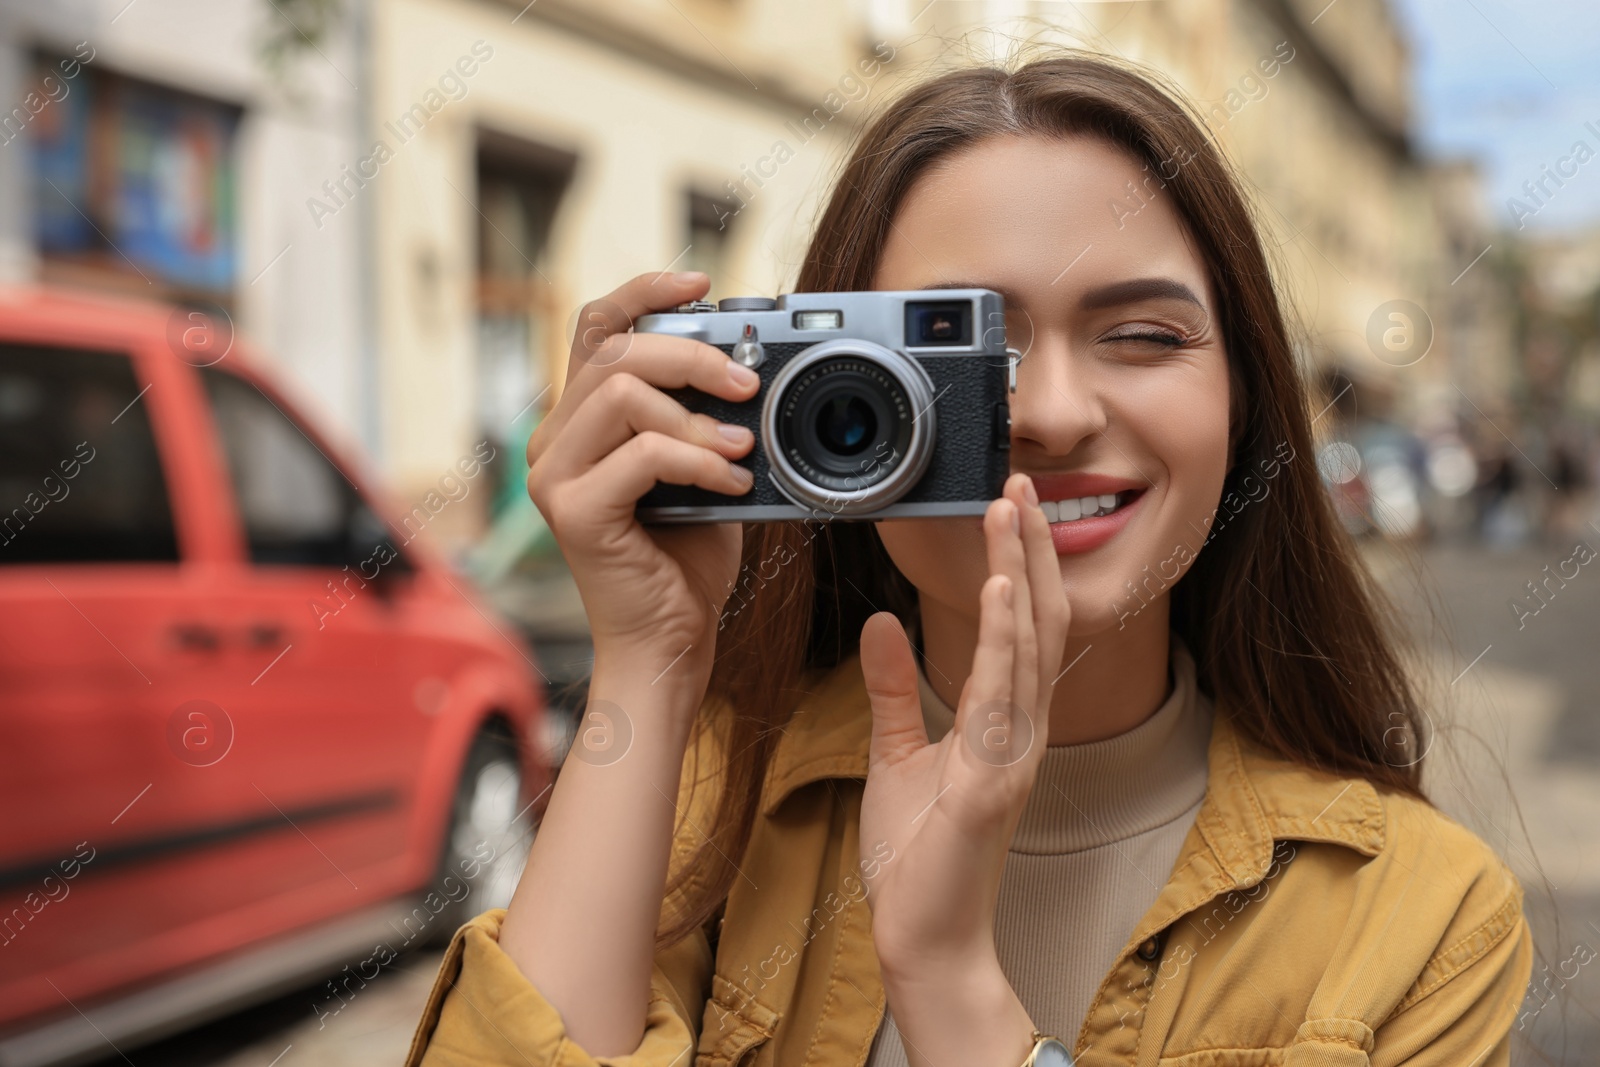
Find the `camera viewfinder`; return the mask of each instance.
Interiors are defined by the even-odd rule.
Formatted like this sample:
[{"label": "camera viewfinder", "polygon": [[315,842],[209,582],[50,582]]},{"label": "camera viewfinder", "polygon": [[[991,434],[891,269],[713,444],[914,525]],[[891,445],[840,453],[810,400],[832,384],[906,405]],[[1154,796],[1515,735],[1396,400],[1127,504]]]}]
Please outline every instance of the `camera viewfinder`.
[{"label": "camera viewfinder", "polygon": [[906,347],[968,346],[972,344],[971,301],[911,301],[906,304]]}]

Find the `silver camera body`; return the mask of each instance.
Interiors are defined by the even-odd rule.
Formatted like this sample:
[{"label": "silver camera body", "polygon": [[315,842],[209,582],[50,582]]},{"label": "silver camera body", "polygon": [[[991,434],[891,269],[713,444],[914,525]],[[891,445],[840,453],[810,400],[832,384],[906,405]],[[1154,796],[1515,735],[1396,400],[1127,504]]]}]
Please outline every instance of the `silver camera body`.
[{"label": "silver camera body", "polygon": [[634,331],[688,337],[717,347],[758,374],[761,384],[754,398],[737,404],[692,389],[666,390],[688,408],[753,430],[757,444],[740,462],[756,476],[751,490],[740,497],[660,482],[640,500],[635,514],[646,523],[699,523],[982,515],[1009,473],[1009,393],[1015,389],[1015,354],[1006,347],[1003,299],[986,289],[931,289],[907,291],[863,291],[726,298],[716,305],[701,301],[638,319]]}]

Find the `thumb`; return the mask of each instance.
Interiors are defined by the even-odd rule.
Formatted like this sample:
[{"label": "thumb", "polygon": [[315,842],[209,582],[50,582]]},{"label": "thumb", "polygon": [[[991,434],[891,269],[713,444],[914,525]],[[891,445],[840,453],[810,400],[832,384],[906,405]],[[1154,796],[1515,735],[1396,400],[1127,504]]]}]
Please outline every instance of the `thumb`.
[{"label": "thumb", "polygon": [[860,643],[860,660],[872,711],[872,727],[868,766],[874,766],[886,758],[897,758],[929,744],[922,717],[916,668],[908,638],[896,617],[888,612],[877,612],[863,626]]}]

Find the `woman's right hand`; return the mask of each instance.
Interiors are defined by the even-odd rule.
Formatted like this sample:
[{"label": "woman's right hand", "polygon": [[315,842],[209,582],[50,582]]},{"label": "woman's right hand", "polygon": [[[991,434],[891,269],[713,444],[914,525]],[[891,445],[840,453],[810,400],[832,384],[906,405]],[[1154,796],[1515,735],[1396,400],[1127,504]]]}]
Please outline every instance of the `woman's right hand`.
[{"label": "woman's right hand", "polygon": [[658,671],[670,667],[703,687],[709,676],[717,621],[737,576],[743,537],[739,523],[644,528],[634,516],[635,502],[659,481],[737,495],[751,488],[750,472],[732,461],[747,454],[755,441],[751,432],[689,411],[660,390],[688,386],[730,401],[748,401],[757,390],[758,377],[709,344],[681,337],[630,332],[635,318],[702,297],[710,287],[705,273],[645,273],[583,308],[572,345],[565,387],[557,403],[530,438],[528,492],[561,546],[583,600],[594,644],[597,674],[607,662]]}]

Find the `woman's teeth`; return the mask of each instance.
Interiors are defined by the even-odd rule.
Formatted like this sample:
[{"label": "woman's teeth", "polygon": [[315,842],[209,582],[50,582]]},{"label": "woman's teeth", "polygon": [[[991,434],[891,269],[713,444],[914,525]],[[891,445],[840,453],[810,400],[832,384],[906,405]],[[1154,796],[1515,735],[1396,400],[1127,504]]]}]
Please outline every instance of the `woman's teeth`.
[{"label": "woman's teeth", "polygon": [[1043,501],[1040,505],[1050,523],[1067,522],[1110,514],[1130,501],[1135,493],[1126,492],[1118,494],[1105,494],[1055,501]]}]

